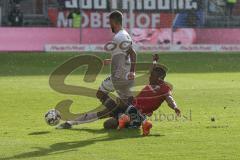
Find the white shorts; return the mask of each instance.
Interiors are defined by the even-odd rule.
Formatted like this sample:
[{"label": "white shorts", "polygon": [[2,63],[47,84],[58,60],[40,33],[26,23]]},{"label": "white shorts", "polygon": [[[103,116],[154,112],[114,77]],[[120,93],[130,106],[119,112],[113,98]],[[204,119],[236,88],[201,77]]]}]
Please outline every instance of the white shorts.
[{"label": "white shorts", "polygon": [[108,93],[116,91],[119,96],[120,99],[124,100],[125,99],[129,99],[127,98],[132,97],[131,87],[132,89],[134,82],[135,81],[129,80],[115,80],[113,81],[110,75],[109,77],[108,77],[104,80],[99,88],[99,90],[100,90],[105,93],[108,94]]},{"label": "white shorts", "polygon": [[100,90],[105,93],[107,94],[111,92],[114,92],[115,90],[115,89],[112,82],[111,77],[110,76],[106,78],[101,84],[99,88],[99,90]]}]

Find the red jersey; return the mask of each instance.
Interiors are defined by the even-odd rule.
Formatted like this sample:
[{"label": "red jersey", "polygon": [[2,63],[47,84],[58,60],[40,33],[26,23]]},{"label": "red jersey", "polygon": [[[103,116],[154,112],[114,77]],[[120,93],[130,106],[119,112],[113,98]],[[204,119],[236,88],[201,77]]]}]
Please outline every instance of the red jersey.
[{"label": "red jersey", "polygon": [[171,95],[171,88],[166,82],[160,81],[158,85],[154,86],[148,85],[145,86],[141,91],[135,98],[133,102],[133,104],[141,113],[146,114],[151,114],[160,107],[160,106],[164,101],[166,97],[167,96]]}]

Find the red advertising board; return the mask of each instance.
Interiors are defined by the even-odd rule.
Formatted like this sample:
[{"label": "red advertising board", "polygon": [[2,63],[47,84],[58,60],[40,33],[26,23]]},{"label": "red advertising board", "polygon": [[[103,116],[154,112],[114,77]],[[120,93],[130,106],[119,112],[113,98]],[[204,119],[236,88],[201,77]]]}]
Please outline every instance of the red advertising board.
[{"label": "red advertising board", "polygon": [[77,0],[62,0],[61,7],[57,8],[48,8],[48,14],[51,21],[55,26],[62,27],[69,27],[68,20],[68,15],[73,12],[77,10],[81,10],[82,22],[82,28],[105,28],[109,27],[108,17],[110,12],[117,9],[123,12],[124,18],[123,22],[124,27],[130,27],[130,22],[135,22],[131,26],[131,28],[171,28],[172,25],[177,13],[193,11],[197,14],[200,9],[201,1],[183,0],[179,1],[173,0],[146,0],[142,1],[136,0],[120,0],[122,1],[114,0],[87,0],[83,1]]}]

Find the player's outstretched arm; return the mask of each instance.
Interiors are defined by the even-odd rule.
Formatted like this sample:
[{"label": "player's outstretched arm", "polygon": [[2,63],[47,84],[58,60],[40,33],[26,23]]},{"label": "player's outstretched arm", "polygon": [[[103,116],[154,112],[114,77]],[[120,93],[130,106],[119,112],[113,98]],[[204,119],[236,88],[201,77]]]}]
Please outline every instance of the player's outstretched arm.
[{"label": "player's outstretched arm", "polygon": [[170,108],[174,110],[178,117],[179,116],[181,115],[181,112],[177,105],[175,101],[171,95],[167,95],[169,96],[166,96],[165,100]]},{"label": "player's outstretched arm", "polygon": [[131,64],[130,73],[128,74],[128,78],[129,80],[133,80],[135,78],[135,74],[136,62],[137,56],[136,55],[136,51],[131,47],[130,47],[127,52],[128,55],[130,55]]},{"label": "player's outstretched arm", "polygon": [[159,60],[159,55],[157,54],[155,54],[152,56],[153,60],[153,66],[154,68],[157,64]]},{"label": "player's outstretched arm", "polygon": [[150,71],[152,71],[154,67],[155,68],[157,66],[159,59],[159,55],[157,54],[153,54],[152,57],[153,64],[151,68],[150,67]]},{"label": "player's outstretched arm", "polygon": [[158,54],[153,54],[152,56],[153,64],[151,70],[151,71],[154,70],[152,69],[156,67],[158,62],[159,58]]}]

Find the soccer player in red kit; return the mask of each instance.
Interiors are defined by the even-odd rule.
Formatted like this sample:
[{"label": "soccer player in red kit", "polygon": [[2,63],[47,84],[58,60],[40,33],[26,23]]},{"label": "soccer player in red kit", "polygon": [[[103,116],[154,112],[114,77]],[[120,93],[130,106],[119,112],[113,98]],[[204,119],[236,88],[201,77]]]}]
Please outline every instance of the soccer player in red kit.
[{"label": "soccer player in red kit", "polygon": [[[144,87],[138,95],[134,98],[132,107],[129,107],[125,114],[125,116],[121,116],[119,120],[118,119],[120,128],[124,128],[125,126],[130,127],[135,127],[141,125],[143,130],[143,135],[148,135],[150,132],[151,127],[152,129],[152,123],[142,116],[141,115],[151,116],[155,110],[157,110],[161,105],[164,101],[166,101],[169,107],[175,111],[179,117],[181,112],[173,98],[172,93],[172,86],[168,83],[164,81],[164,80],[166,76],[166,70],[162,67],[158,65],[156,65],[156,61],[158,60],[158,56],[154,55],[153,59],[155,64],[154,65],[149,78],[149,84]],[[109,125],[111,124],[110,120],[108,121]],[[136,113],[140,111],[140,114]]]},{"label": "soccer player in red kit", "polygon": [[177,106],[172,96],[171,90],[172,92],[172,86],[168,83],[164,81],[164,80],[166,73],[161,67],[155,67],[152,72],[150,78],[150,84],[146,86],[145,87],[138,95],[135,99],[134,102],[134,106],[141,111],[141,113],[148,115],[150,115],[161,106],[161,104],[165,101],[168,103],[169,107],[175,110],[178,116],[180,113],[180,111]]},{"label": "soccer player in red kit", "polygon": [[[160,80],[156,80],[156,84],[150,84],[145,86],[142,90],[136,97],[133,102],[133,105],[142,113],[146,115],[152,115],[153,112],[159,108],[164,101],[171,102],[168,104],[171,104],[172,108],[174,108],[176,107],[176,103],[171,103],[173,99],[171,95],[171,93],[172,87],[167,83],[162,80],[158,79]],[[161,72],[162,69],[160,68],[156,68],[153,70],[160,70],[156,72]],[[155,72],[152,72],[152,74],[155,74]],[[153,82],[151,79],[150,82]],[[153,76],[149,77],[152,78]]]}]

